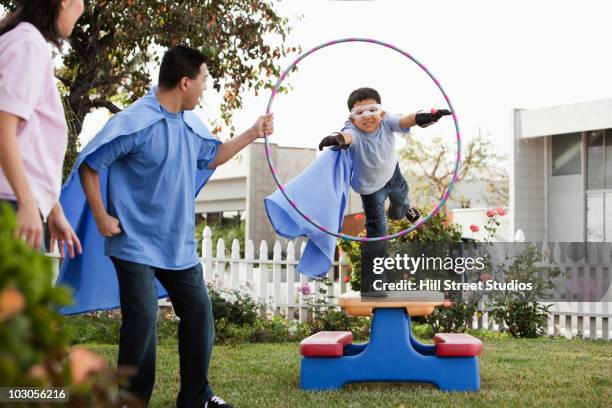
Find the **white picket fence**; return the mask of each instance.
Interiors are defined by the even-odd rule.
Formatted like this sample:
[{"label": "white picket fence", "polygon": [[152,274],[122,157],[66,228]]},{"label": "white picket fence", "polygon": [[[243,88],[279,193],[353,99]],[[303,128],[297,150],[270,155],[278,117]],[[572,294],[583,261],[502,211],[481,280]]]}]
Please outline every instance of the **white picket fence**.
[{"label": "white picket fence", "polygon": [[[244,257],[241,257],[241,247],[237,239],[233,240],[228,256],[224,239],[218,239],[213,256],[212,230],[208,226],[203,230],[202,249],[202,262],[205,281],[212,283],[218,290],[239,290],[247,292],[258,302],[269,305],[270,313],[291,318],[297,317],[300,322],[307,320],[307,299],[313,295],[315,299],[321,297],[320,289],[322,284],[320,279],[312,279],[295,271],[299,261],[294,242],[289,240],[285,249],[278,240],[273,244],[272,259],[269,258],[269,247],[265,240],[260,243],[258,257],[255,253],[255,246],[251,240],[246,241],[244,249]],[[333,263],[325,276],[328,278],[327,294],[333,295],[335,305],[339,295],[346,292],[348,288],[343,278],[348,272],[348,264],[343,254],[339,260]],[[307,285],[312,295],[309,295],[300,289]],[[305,241],[299,249],[300,257],[305,249]]]},{"label": "white picket fence", "polygon": [[[235,289],[245,291],[255,298],[270,305],[270,313],[277,315],[283,315],[289,318],[298,317],[302,323],[307,317],[306,296],[299,291],[300,286],[309,284],[315,296],[319,295],[320,282],[309,278],[296,272],[295,268],[299,260],[296,256],[294,243],[289,241],[283,254],[283,247],[279,241],[274,242],[272,259],[268,258],[268,245],[265,240],[260,243],[258,256],[256,256],[253,241],[246,240],[243,257],[242,258],[239,240],[233,239],[229,255],[223,238],[217,241],[213,253],[212,230],[205,226],[202,243],[202,262],[206,281],[211,282],[219,289]],[[562,335],[569,338],[578,337],[610,340],[610,320],[612,316],[612,303],[557,302],[552,305],[547,329],[549,335]],[[349,272],[345,256],[341,254],[339,261],[333,263],[326,275],[331,283],[327,291],[336,297],[350,290],[342,278]],[[578,262],[571,266],[576,271],[588,271],[600,274],[609,282],[612,277],[612,269],[608,253],[602,253],[597,262]],[[489,316],[487,310],[474,315],[472,326],[476,329],[499,330],[500,328]],[[303,254],[305,243],[301,245],[299,254]]]},{"label": "white picket fence", "polygon": [[[310,296],[320,297],[321,282],[307,277],[295,271],[299,260],[294,242],[289,241],[284,249],[278,240],[273,245],[272,257],[269,258],[268,244],[265,240],[260,243],[257,257],[252,240],[246,240],[243,257],[238,239],[233,240],[229,253],[222,238],[218,240],[213,253],[212,230],[205,226],[202,243],[202,263],[205,280],[221,291],[239,290],[250,294],[255,300],[267,305],[269,314],[298,320],[302,323],[308,319],[307,300]],[[553,302],[547,328],[549,335],[608,340],[612,338],[610,334],[612,314],[612,302]],[[612,282],[612,255],[607,251],[600,251],[595,260],[581,260],[568,267],[568,272],[597,274],[606,282]],[[335,305],[339,295],[351,290],[343,280],[349,270],[345,255],[341,254],[340,259],[332,264],[326,275],[330,284],[327,288],[327,293],[333,295]],[[486,310],[475,315],[472,324],[473,329],[499,330],[499,327],[489,316]],[[313,295],[306,295],[299,289],[304,285],[308,285]],[[168,300],[160,300],[160,306],[171,306]],[[304,242],[299,249],[300,257],[306,247]],[[58,261],[56,253],[53,257],[56,271]],[[610,299],[610,292],[606,299]]]}]

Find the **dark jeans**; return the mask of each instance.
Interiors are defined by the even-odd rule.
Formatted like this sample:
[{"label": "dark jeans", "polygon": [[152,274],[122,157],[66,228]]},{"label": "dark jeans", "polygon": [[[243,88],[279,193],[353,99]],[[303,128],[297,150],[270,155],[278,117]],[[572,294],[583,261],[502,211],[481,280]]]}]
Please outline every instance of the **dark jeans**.
[{"label": "dark jeans", "polygon": [[168,292],[175,311],[180,320],[178,333],[180,372],[180,389],[176,403],[177,407],[202,407],[205,401],[213,395],[208,382],[208,370],[214,339],[214,324],[211,301],[203,277],[201,264],[185,270],[167,270],[122,260],[115,258],[111,258],[116,270],[119,283],[122,323],[120,330],[118,365],[137,367],[137,372],[125,389],[148,403],[152,394],[155,378],[158,300],[155,282],[155,276]]},{"label": "dark jeans", "polygon": [[[387,234],[387,225],[385,209],[385,201],[389,197],[390,205],[388,211],[389,218],[397,220],[404,218],[406,211],[409,207],[408,193],[409,187],[399,168],[398,164],[392,177],[380,190],[368,195],[361,195],[362,203],[365,215],[366,237],[379,237]],[[384,257],[386,254],[386,241],[380,241],[376,242],[368,242],[362,243],[361,248],[362,283],[361,288],[361,292],[369,292],[373,291],[371,286],[373,281],[380,278],[384,279],[384,275],[378,277],[374,275],[372,271],[373,259],[376,257]]]}]

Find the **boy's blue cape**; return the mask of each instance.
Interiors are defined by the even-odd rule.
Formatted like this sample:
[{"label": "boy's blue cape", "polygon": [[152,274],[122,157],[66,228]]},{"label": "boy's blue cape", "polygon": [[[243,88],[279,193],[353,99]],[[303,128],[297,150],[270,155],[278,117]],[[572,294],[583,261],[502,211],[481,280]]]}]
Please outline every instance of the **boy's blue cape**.
[{"label": "boy's blue cape", "polygon": [[[284,186],[285,191],[290,199],[295,202],[302,212],[310,217],[320,225],[325,227],[332,231],[337,232],[341,230],[345,206],[348,201],[352,164],[348,151],[328,149],[307,168]],[[289,239],[293,239],[304,235],[309,238],[306,247],[297,267],[298,271],[309,276],[320,276],[325,274],[330,268],[335,252],[336,238],[318,229],[303,218],[288,202],[278,189],[265,199],[264,203],[270,223],[278,234]]]},{"label": "boy's blue cape", "polygon": [[[87,157],[99,148],[117,138],[138,132],[151,126],[164,118],[163,114],[155,93],[156,86],[150,92],[123,111],[113,116],[102,129],[85,147],[79,155],[71,173],[63,186],[60,201],[68,220],[81,241],[83,248],[83,254],[72,259],[66,258],[62,264],[57,281],[58,285],[63,284],[72,288],[74,295],[73,305],[65,307],[60,310],[63,314],[76,314],[90,311],[116,308],[120,305],[118,283],[114,266],[108,257],[104,255],[104,239],[98,230],[86,200],[79,178],[78,169]],[[186,124],[200,137],[220,143],[208,130],[198,117],[192,111],[185,111],[183,116]],[[196,196],[215,170],[204,169],[196,172]],[[99,172],[103,199],[106,207],[107,170]],[[159,298],[168,296],[165,290],[157,281],[157,290]]]}]

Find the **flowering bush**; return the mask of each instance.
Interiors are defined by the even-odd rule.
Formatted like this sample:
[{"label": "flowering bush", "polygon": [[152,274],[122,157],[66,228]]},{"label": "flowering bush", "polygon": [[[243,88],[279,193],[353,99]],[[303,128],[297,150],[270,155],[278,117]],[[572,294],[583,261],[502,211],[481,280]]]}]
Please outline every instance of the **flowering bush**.
[{"label": "flowering bush", "polygon": [[525,252],[520,254],[501,266],[502,271],[506,281],[517,280],[523,282],[533,282],[534,290],[526,292],[512,291],[493,293],[489,306],[493,319],[501,326],[502,330],[506,330],[514,337],[523,337],[530,338],[542,336],[546,333],[546,326],[552,304],[543,305],[538,302],[538,298],[544,294],[548,289],[552,288],[552,279],[559,274],[558,270],[552,270],[549,278],[545,280],[538,276],[538,269],[536,265],[542,254],[534,246],[529,246]]},{"label": "flowering bush", "polygon": [[308,314],[311,318],[308,324],[310,334],[322,331],[350,331],[354,333],[355,338],[366,338],[369,333],[369,319],[351,316],[347,315],[344,310],[339,309],[334,303],[334,296],[328,292],[329,279],[326,277],[317,279],[321,282],[318,292],[318,296],[312,293],[308,294],[307,301]]},{"label": "flowering bush", "polygon": [[[420,228],[413,231],[406,235],[397,239],[396,242],[414,242],[421,243],[444,242],[461,242],[461,227],[448,221],[447,215],[444,212],[440,211]],[[361,246],[360,242],[342,240],[337,244],[346,255],[351,269],[350,278],[351,289],[358,291],[360,289],[361,277]],[[389,234],[394,234],[408,228],[412,225],[407,219],[400,220],[389,220],[388,227]],[[419,209],[422,214],[426,214],[425,209]],[[365,230],[358,235],[365,236]]]}]

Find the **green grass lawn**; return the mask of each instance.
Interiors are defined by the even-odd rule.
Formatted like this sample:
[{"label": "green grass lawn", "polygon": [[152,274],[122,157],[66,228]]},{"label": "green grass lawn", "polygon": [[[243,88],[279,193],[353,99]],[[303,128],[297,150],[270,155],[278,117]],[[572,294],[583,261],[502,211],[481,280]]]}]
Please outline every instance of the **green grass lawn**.
[{"label": "green grass lawn", "polygon": [[[335,392],[302,392],[299,387],[299,369],[300,359],[297,343],[263,344],[244,344],[233,346],[215,346],[210,372],[211,385],[218,395],[239,407],[454,407],[494,406],[505,407],[543,406],[548,407],[612,407],[612,343],[586,340],[489,338],[484,340],[485,350],[481,360],[481,391],[477,393],[444,393],[429,384],[385,383],[350,384]],[[162,344],[158,346],[157,379],[151,407],[173,407],[179,384],[178,350],[176,344]],[[86,347],[99,353],[112,363],[116,361],[117,345],[88,345]]]}]

